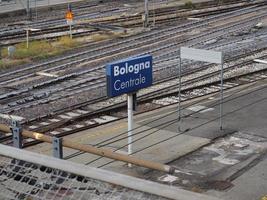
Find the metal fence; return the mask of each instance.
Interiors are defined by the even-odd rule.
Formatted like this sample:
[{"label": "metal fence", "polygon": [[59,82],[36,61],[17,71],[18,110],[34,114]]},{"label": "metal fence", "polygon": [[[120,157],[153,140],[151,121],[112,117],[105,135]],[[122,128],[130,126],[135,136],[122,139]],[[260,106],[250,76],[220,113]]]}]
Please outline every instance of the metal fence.
[{"label": "metal fence", "polygon": [[62,199],[67,200],[72,199],[109,200],[121,199],[126,200],[132,200],[136,199],[141,200],[153,199],[154,200],[175,199],[194,200],[198,199],[215,200],[215,198],[199,194],[194,193],[176,188],[132,177],[86,166],[46,156],[4,145],[0,145],[0,199],[18,199],[22,200],[45,199]]}]

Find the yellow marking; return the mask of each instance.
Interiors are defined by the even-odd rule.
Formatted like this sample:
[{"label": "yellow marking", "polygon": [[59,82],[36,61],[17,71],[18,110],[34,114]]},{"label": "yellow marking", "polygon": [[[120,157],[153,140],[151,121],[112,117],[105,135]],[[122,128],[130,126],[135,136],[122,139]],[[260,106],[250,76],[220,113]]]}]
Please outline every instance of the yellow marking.
[{"label": "yellow marking", "polygon": [[[118,133],[119,131],[123,131],[121,129],[125,128],[126,131],[127,124],[125,122],[121,122],[123,123],[118,124],[114,126],[114,125],[110,127],[110,126],[104,128],[100,130],[98,130],[92,131],[95,133],[86,132],[87,136],[84,137],[87,139],[91,139],[95,137],[102,136],[106,136]],[[83,142],[85,141],[79,138],[79,141]]]},{"label": "yellow marking", "polygon": [[[157,118],[161,118],[163,116],[167,116],[171,114],[175,114],[175,110],[167,112],[166,113],[158,114],[153,114],[153,116],[149,116],[149,120],[152,120]],[[139,123],[142,122],[146,122],[148,119],[147,118],[145,119],[140,120],[136,121]]]},{"label": "yellow marking", "polygon": [[35,133],[33,134],[35,138],[36,140],[37,138],[37,140],[41,138],[42,136],[43,135],[39,133]]},{"label": "yellow marking", "polygon": [[265,196],[260,199],[262,200],[267,200],[267,195],[265,195]]}]

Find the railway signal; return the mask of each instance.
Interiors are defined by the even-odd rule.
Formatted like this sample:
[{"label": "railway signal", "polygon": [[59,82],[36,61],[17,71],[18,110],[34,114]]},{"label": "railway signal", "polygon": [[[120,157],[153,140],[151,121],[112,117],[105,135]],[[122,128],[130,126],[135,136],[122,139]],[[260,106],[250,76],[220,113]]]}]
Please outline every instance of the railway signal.
[{"label": "railway signal", "polygon": [[66,21],[69,26],[70,37],[72,40],[72,31],[73,17],[74,17],[73,14],[72,9],[70,4],[68,4],[68,8],[67,12],[65,16]]}]

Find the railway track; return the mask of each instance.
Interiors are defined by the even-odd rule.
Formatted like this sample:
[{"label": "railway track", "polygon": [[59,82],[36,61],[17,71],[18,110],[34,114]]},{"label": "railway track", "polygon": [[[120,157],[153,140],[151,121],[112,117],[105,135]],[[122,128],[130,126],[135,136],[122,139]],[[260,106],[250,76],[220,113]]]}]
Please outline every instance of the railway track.
[{"label": "railway track", "polygon": [[[37,21],[28,21],[22,17],[14,23],[7,24],[3,25],[0,31],[0,41],[6,45],[14,44],[25,41],[25,29],[31,27],[29,28],[41,29],[33,33],[31,38],[36,39],[54,39],[64,35],[68,35],[68,26],[64,18],[66,10],[66,8],[59,11],[55,11],[58,17],[53,16],[53,14],[40,19]],[[89,5],[79,6],[75,9],[72,10],[77,13],[75,13],[75,21],[85,20],[102,17],[105,17],[120,13],[127,11],[121,3],[109,4],[102,5],[95,2],[89,2]],[[85,30],[84,26],[74,23],[73,30],[74,36],[81,36],[86,35],[93,32],[98,32],[93,25]],[[52,33],[57,33],[61,30],[61,35]],[[47,11],[43,12],[47,14]]]},{"label": "railway track", "polygon": [[[103,73],[103,66],[97,70],[91,68],[90,76],[83,77],[78,77],[74,74],[67,77],[58,78],[58,79],[44,83],[28,88],[5,94],[0,97],[0,104],[4,105],[6,103],[8,104],[0,111],[3,113],[10,112],[24,108],[28,108],[36,105],[39,103],[46,103],[68,97],[69,96],[74,96],[84,91],[92,90],[94,88],[100,88],[105,86],[105,76]],[[155,58],[155,67],[154,74],[161,74],[166,69],[165,65],[168,65],[168,68],[175,68],[178,61],[172,58],[171,63],[164,62]],[[194,73],[197,71],[203,70],[203,68],[196,68],[198,69],[189,68],[188,73]],[[64,79],[64,83],[60,82]],[[33,91],[37,89],[37,93]],[[41,89],[45,86],[45,89]]]},{"label": "railway track", "polygon": [[[105,99],[104,101],[98,101],[99,106],[97,110],[93,111],[89,111],[84,109],[73,109],[73,110],[41,121],[37,124],[24,126],[24,128],[34,131],[41,131],[46,132],[46,134],[58,137],[63,137],[67,135],[75,133],[79,131],[84,130],[125,118],[126,118],[127,114],[125,110],[126,102],[122,101],[111,104],[108,104]],[[146,94],[142,94],[138,97],[139,101],[139,105],[142,109],[136,112],[138,114],[160,108],[166,106],[177,104],[179,100],[177,95],[178,91],[177,87],[170,86],[167,90],[168,92],[158,89],[159,92],[150,93]],[[257,81],[267,79],[267,68],[266,68],[255,71],[246,73],[236,76],[229,77],[224,80],[224,91],[228,90],[238,86],[250,84]],[[216,95],[220,90],[220,80],[214,80],[212,82],[189,88],[183,88],[182,93],[182,102],[205,96]],[[30,138],[24,139],[24,148],[38,143],[41,143]],[[8,134],[0,139],[1,143],[11,144],[11,134]]]},{"label": "railway track", "polygon": [[[5,85],[11,82],[18,81],[35,75],[35,72],[43,70],[45,72],[50,72],[53,70],[55,70],[73,66],[92,59],[102,57],[109,55],[114,55],[114,53],[119,52],[125,51],[135,47],[139,47],[140,45],[157,43],[157,41],[166,38],[180,34],[186,31],[189,31],[195,28],[200,28],[214,21],[216,22],[218,19],[213,17],[211,20],[207,20],[203,23],[191,23],[187,24],[177,27],[154,32],[146,34],[139,36],[135,36],[117,43],[113,44],[106,45],[102,47],[89,50],[72,55],[57,59],[47,62],[40,64],[35,65],[21,69],[5,73],[0,76],[1,84]],[[207,35],[205,34],[199,35],[199,36],[184,40],[178,42],[178,44],[201,39],[200,38]],[[160,50],[165,48],[169,48],[178,45],[176,43],[169,45],[165,45],[160,48],[154,48],[154,51],[149,51],[153,53]],[[53,67],[57,62],[61,62],[64,61],[68,61],[68,63]],[[250,13],[261,9],[253,9],[251,10],[244,10]],[[220,29],[222,34],[216,37],[218,37],[226,33],[223,32],[225,28],[224,27]],[[234,12],[237,16],[242,15],[238,12]],[[239,27],[243,28],[245,24],[240,24]],[[32,74],[30,70],[35,70]],[[256,16],[256,21],[262,17],[257,18]],[[101,53],[104,50],[108,52]],[[81,56],[81,60],[77,58]],[[130,46],[129,43],[134,43]],[[15,75],[19,78],[14,78]],[[75,60],[70,62],[69,60]],[[136,48],[139,50],[141,48]],[[211,34],[212,32],[208,33]],[[48,67],[53,66],[50,68]],[[253,19],[250,20],[253,21]]]},{"label": "railway track", "polygon": [[[227,62],[225,68],[226,82],[225,89],[248,83],[244,81],[244,77],[250,77],[254,80],[266,78],[266,70],[263,66],[254,68],[251,59],[266,57],[266,51],[267,37],[265,29],[251,32],[256,22],[266,18],[266,5],[254,6],[215,15],[200,21],[185,23],[179,26],[157,30],[129,37],[123,40],[60,58],[54,59],[47,62],[7,72],[0,75],[0,86],[14,89],[9,92],[2,90],[0,95],[1,113],[24,116],[22,121],[24,128],[44,132],[51,135],[62,136],[119,119],[125,115],[120,116],[115,110],[121,110],[125,104],[124,97],[108,100],[105,96],[105,87],[104,64],[111,61],[137,54],[153,54],[155,70],[154,69],[155,83],[153,87],[141,91],[139,97],[140,103],[150,102],[153,109],[161,105],[159,104],[177,103],[177,99],[174,95],[177,91],[177,64],[179,52],[179,46],[185,45],[191,47],[210,49],[224,51]],[[218,78],[219,68],[213,65],[207,65],[199,67],[197,62],[186,62],[190,67],[183,71],[183,101],[201,96],[218,92]],[[41,71],[58,77],[43,77],[37,74]],[[32,144],[30,139],[26,139],[25,146]],[[196,34],[191,33],[197,29],[202,31]],[[9,143],[8,136],[2,140]],[[233,57],[233,53],[238,55]]]},{"label": "railway track", "polygon": [[[2,102],[9,102],[8,107],[11,108],[1,109],[2,112],[18,110],[18,109],[23,108],[22,104],[25,104],[24,108],[28,108],[32,105],[36,105],[39,103],[47,103],[50,101],[54,101],[61,98],[71,96],[70,93],[75,92],[71,94],[73,95],[77,94],[81,92],[76,88],[80,86],[79,90],[83,87],[82,91],[84,91],[92,89],[91,85],[96,88],[97,87],[102,87],[106,84],[103,84],[105,77],[102,71],[104,67],[99,67],[96,69],[90,69],[90,77],[80,77],[76,78],[78,74],[71,74],[64,77],[59,78],[52,81],[48,81],[25,89],[25,88],[21,90],[17,90],[13,92],[7,93],[1,96]],[[24,93],[28,92],[47,86],[52,85],[53,88],[58,81],[59,85],[63,80],[65,81],[69,80],[70,84],[68,85],[64,84],[63,86],[59,86],[58,88],[53,90],[48,88],[49,89],[45,89],[50,92],[36,92],[35,94],[28,96]],[[59,97],[54,97],[47,100],[43,99],[51,95],[51,93],[58,93],[64,90],[68,91],[65,93],[57,95]],[[157,56],[155,60],[156,66],[162,62],[161,60],[157,60]],[[14,100],[18,99],[17,102],[12,103],[12,99]],[[159,68],[155,71],[162,71],[160,67]],[[174,58],[171,58],[172,62],[175,61]],[[97,81],[94,83],[89,83],[93,81]],[[166,61],[163,65],[167,65]],[[172,67],[175,68],[175,63]],[[23,96],[17,96],[21,94]],[[223,48],[225,48],[224,46],[223,44]],[[90,85],[84,85],[88,84]]]},{"label": "railway track", "polygon": [[[120,8],[118,9],[109,9],[104,12],[95,13],[89,14],[88,13],[76,16],[76,22],[74,26],[74,36],[82,36],[90,33],[99,32],[96,30],[100,27],[96,24],[103,24],[102,26],[106,24],[112,29],[112,26],[116,25],[114,28],[123,26],[125,28],[137,26],[142,26],[141,14],[136,15],[132,16],[121,16],[111,19],[105,20],[101,20],[101,18],[109,17],[117,13],[128,12],[127,8]],[[31,34],[33,39],[41,39],[45,38],[52,39],[68,34],[68,26],[64,19],[57,19],[43,22],[36,22],[30,23],[26,25],[21,25],[14,29],[9,30],[7,28],[0,31],[0,41],[5,41],[6,44],[13,44],[24,41],[25,35],[24,29],[30,27],[41,29],[41,31],[37,31]],[[166,24],[167,21],[180,19],[180,20],[186,17],[204,17],[228,11],[239,9],[253,5],[260,5],[260,4],[252,3],[240,3],[228,6],[223,6],[207,9],[200,10],[194,11],[183,11],[179,14],[177,14],[177,11],[172,8],[158,9],[157,14],[155,19],[157,23],[161,23]],[[90,19],[93,22],[92,18],[98,19],[95,23],[90,23],[86,22]],[[51,34],[60,30],[62,34]],[[86,26],[90,28],[80,28],[78,27],[84,27]],[[127,22],[127,24],[120,24],[123,22]],[[163,16],[167,16],[166,19],[161,17]]]}]

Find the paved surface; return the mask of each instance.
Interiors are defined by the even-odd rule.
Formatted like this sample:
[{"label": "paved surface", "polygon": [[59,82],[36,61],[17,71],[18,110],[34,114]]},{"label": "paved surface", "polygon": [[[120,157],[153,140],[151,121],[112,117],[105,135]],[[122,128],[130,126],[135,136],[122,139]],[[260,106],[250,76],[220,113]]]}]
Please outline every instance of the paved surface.
[{"label": "paved surface", "polygon": [[267,167],[266,169],[267,163],[267,157],[265,157],[264,160],[254,167],[249,170],[245,173],[233,181],[234,187],[228,190],[223,192],[215,191],[214,190],[208,192],[209,195],[213,195],[219,197],[223,197],[224,199],[233,200],[262,200],[265,195],[267,199]]},{"label": "paved surface", "polygon": [[[213,106],[218,100],[218,96],[212,96],[207,100],[201,102],[196,105],[182,105],[189,108],[183,110],[183,115],[187,115],[197,110],[205,108],[206,110],[183,119],[180,125],[180,131],[178,134],[178,124],[176,123],[170,125],[167,123],[177,117],[176,106],[168,107],[141,115],[135,117],[136,124],[135,127],[141,125],[141,135],[134,137],[134,140],[151,133],[149,136],[133,144],[133,151],[137,151],[147,146],[179,134],[180,135],[136,154],[136,157],[163,163],[168,163],[174,159],[178,161],[171,163],[186,173],[189,171],[195,173],[202,170],[207,172],[201,175],[212,176],[216,174],[216,178],[226,184],[226,186],[217,186],[221,189],[228,189],[220,193],[214,192],[211,194],[234,199],[239,199],[248,192],[244,189],[251,184],[257,184],[255,193],[251,192],[248,199],[258,199],[258,197],[266,195],[267,191],[266,171],[267,169],[263,164],[267,161],[261,162],[260,157],[266,154],[267,108],[267,81],[262,81],[248,88],[237,88],[225,93],[224,113],[228,113],[223,120],[223,131],[219,131],[219,121],[213,119],[218,118],[218,106]],[[73,141],[86,144],[94,144],[127,131],[127,120],[122,120],[115,123],[85,131],[69,136]],[[129,169],[125,163],[119,162],[115,162],[103,167],[107,169],[130,175],[143,177],[144,169],[137,167]],[[75,162],[84,163],[94,160],[97,156],[85,154],[69,159]],[[30,148],[31,150],[51,155],[51,145],[42,144]],[[128,142],[125,139],[116,143],[108,145],[106,148],[113,149],[123,146]],[[201,157],[206,151],[210,156],[205,157],[204,161],[212,166],[206,166],[202,164],[202,168],[198,170],[198,162],[203,163],[203,158],[197,159],[196,155]],[[101,159],[89,165],[98,167],[110,161],[110,159]],[[260,176],[258,178],[250,179],[246,186],[243,183],[245,178],[254,175]],[[65,148],[64,153],[65,157],[77,151]],[[127,146],[118,151],[122,153],[127,153]],[[212,143],[215,139],[218,140],[218,145],[214,147]],[[207,192],[214,187],[208,187],[200,192]],[[219,138],[230,134],[225,140]],[[250,169],[255,163],[260,163],[254,168]],[[237,175],[239,171],[243,171],[238,179]],[[179,178],[179,174],[177,177],[167,177],[168,180],[174,178]],[[183,165],[182,163],[187,163],[188,159],[190,165]],[[157,121],[152,123],[148,122],[161,118]],[[155,127],[160,124],[166,127]],[[236,139],[239,142],[231,142]],[[184,160],[180,161],[181,155]],[[205,148],[197,150],[204,146]],[[167,113],[168,117],[164,117]],[[234,100],[227,101],[234,98]],[[146,130],[151,127],[149,131]]]}]

